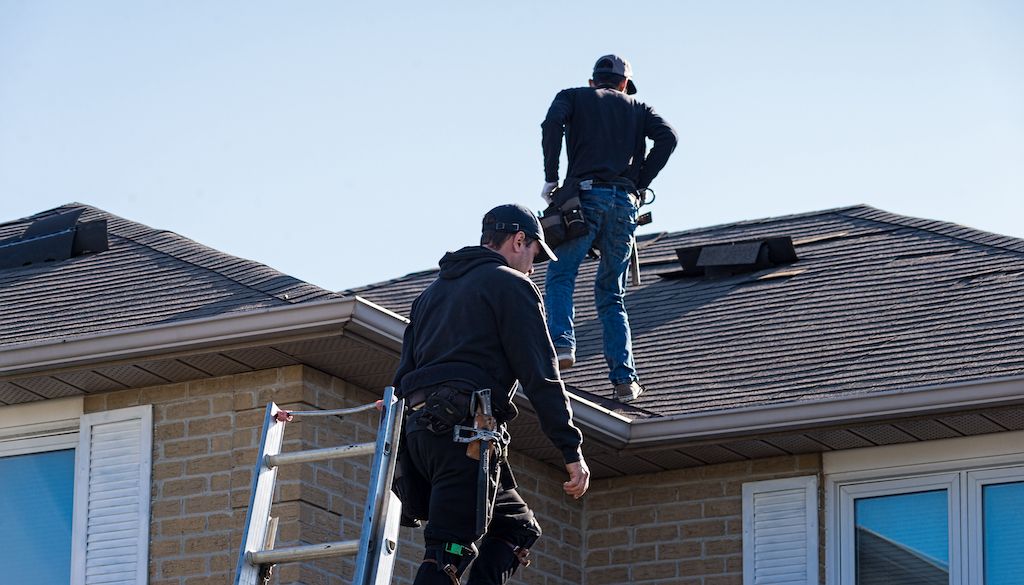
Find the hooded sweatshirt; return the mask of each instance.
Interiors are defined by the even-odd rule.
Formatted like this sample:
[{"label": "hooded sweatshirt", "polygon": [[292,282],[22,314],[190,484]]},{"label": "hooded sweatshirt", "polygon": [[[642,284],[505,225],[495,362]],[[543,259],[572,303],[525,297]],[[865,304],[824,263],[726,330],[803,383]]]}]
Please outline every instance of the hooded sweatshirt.
[{"label": "hooded sweatshirt", "polygon": [[447,254],[441,259],[439,277],[413,302],[410,325],[405,330],[402,355],[395,379],[399,396],[407,396],[417,390],[449,382],[468,382],[476,388],[491,388],[495,414],[514,412],[511,400],[518,380],[535,409],[543,432],[562,453],[566,464],[580,460],[581,432],[573,425],[571,407],[557,368],[555,353],[546,328],[543,302],[537,286],[522,273],[509,267],[503,256],[487,247],[471,246]]}]

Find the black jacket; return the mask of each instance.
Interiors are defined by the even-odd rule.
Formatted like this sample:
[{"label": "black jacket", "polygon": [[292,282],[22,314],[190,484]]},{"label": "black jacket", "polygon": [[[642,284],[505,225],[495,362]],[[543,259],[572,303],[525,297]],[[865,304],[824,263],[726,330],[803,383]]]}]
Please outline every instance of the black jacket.
[{"label": "black jacket", "polygon": [[[590,179],[607,182],[620,182],[624,178],[639,190],[648,187],[667,162],[677,143],[676,131],[649,106],[631,96],[613,89],[586,88],[565,89],[556,95],[542,124],[542,143],[544,158],[545,181],[556,183],[559,179],[558,169],[563,133],[566,137],[568,165],[566,176],[583,180]],[[645,158],[646,138],[650,138],[655,144]]]},{"label": "black jacket", "polygon": [[523,274],[509,267],[502,255],[485,247],[473,246],[446,254],[441,260],[439,277],[413,302],[410,325],[405,330],[402,357],[394,380],[400,396],[406,396],[418,389],[455,381],[470,382],[475,388],[491,388],[494,407],[509,412],[516,379],[520,382],[536,411],[543,431],[562,453],[566,464],[580,460],[581,433],[572,423],[571,408],[558,372],[554,350],[546,329],[543,302],[537,286]]}]

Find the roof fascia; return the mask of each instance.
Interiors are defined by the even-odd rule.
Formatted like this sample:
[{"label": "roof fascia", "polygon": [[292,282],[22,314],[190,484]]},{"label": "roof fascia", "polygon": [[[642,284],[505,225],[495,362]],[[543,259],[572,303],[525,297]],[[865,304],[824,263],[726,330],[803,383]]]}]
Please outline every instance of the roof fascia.
[{"label": "roof fascia", "polygon": [[[1024,403],[1024,376],[983,381],[929,386],[913,389],[844,397],[828,400],[811,401],[683,414],[667,417],[629,418],[570,393],[575,422],[600,442],[617,449],[640,449],[688,443],[707,442],[761,434],[777,433],[879,420]],[[515,403],[522,409],[534,412],[526,397],[520,390]]]},{"label": "roof fascia", "polygon": [[712,440],[863,422],[912,416],[917,416],[1024,403],[1024,376],[983,381],[927,386],[913,389],[844,397],[828,400],[810,401],[719,411],[702,412],[661,418],[635,419],[629,424],[629,434],[625,441],[630,448],[654,447],[669,444]]},{"label": "roof fascia", "polygon": [[174,323],[148,326],[94,335],[55,339],[16,345],[0,350],[0,376],[11,376],[135,359],[155,358],[215,349],[222,350],[256,346],[266,342],[349,333],[392,351],[399,351],[407,320],[359,297],[350,297],[235,313]]}]

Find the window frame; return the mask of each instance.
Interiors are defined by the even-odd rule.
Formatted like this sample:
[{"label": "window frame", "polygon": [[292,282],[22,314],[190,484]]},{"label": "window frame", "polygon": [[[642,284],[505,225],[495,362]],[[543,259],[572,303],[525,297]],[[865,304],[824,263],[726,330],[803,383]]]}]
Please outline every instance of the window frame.
[{"label": "window frame", "polygon": [[966,571],[968,583],[984,583],[984,571],[985,565],[983,539],[984,531],[982,512],[983,508],[983,487],[990,485],[1024,482],[1024,465],[1019,465],[966,471],[966,481],[967,487],[967,510],[966,514],[967,522],[968,554]]},{"label": "window frame", "polygon": [[961,585],[958,568],[962,555],[959,535],[961,530],[961,514],[959,509],[961,500],[959,474],[955,473],[932,474],[883,480],[872,480],[839,484],[837,493],[839,510],[838,527],[839,531],[835,536],[838,540],[838,562],[839,584],[856,584],[855,577],[856,555],[855,510],[856,500],[865,498],[900,495],[939,490],[946,490],[946,510],[948,515],[947,534],[949,545],[949,557],[950,585]]},{"label": "window frame", "polygon": [[1014,431],[987,435],[826,453],[823,457],[823,471],[825,475],[826,585],[854,585],[854,500],[863,497],[910,493],[948,486],[950,545],[950,584],[982,583],[984,565],[981,544],[982,519],[980,513],[982,488],[987,485],[1024,480],[1024,431]]},{"label": "window frame", "polygon": [[[77,481],[80,452],[80,419],[83,407],[83,399],[76,397],[65,399],[58,399],[18,405],[0,407],[0,458],[46,453],[56,451],[73,450],[75,459],[72,480],[73,490]],[[70,548],[69,553],[73,553],[78,537],[72,527],[70,535]],[[72,494],[72,526],[75,518],[74,496]]]},{"label": "window frame", "polygon": [[77,449],[79,442],[80,419],[82,412],[83,401],[79,398],[72,398],[4,407],[0,408],[0,457],[39,453],[68,449]]}]

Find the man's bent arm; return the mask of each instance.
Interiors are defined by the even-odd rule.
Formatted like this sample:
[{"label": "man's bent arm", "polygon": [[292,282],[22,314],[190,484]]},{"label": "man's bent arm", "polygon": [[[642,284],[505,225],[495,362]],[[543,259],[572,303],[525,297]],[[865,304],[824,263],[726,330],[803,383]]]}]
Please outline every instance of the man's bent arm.
[{"label": "man's bent arm", "polygon": [[582,434],[572,421],[572,410],[562,382],[559,377],[553,348],[547,332],[540,293],[534,284],[524,277],[504,286],[496,312],[499,320],[499,330],[508,361],[534,407],[543,432],[561,452],[566,464],[582,460],[581,446]]},{"label": "man's bent arm", "polygon": [[677,132],[662,117],[649,108],[647,114],[644,131],[645,135],[655,143],[644,161],[640,171],[638,187],[642,189],[648,187],[666,164],[678,142]]}]

